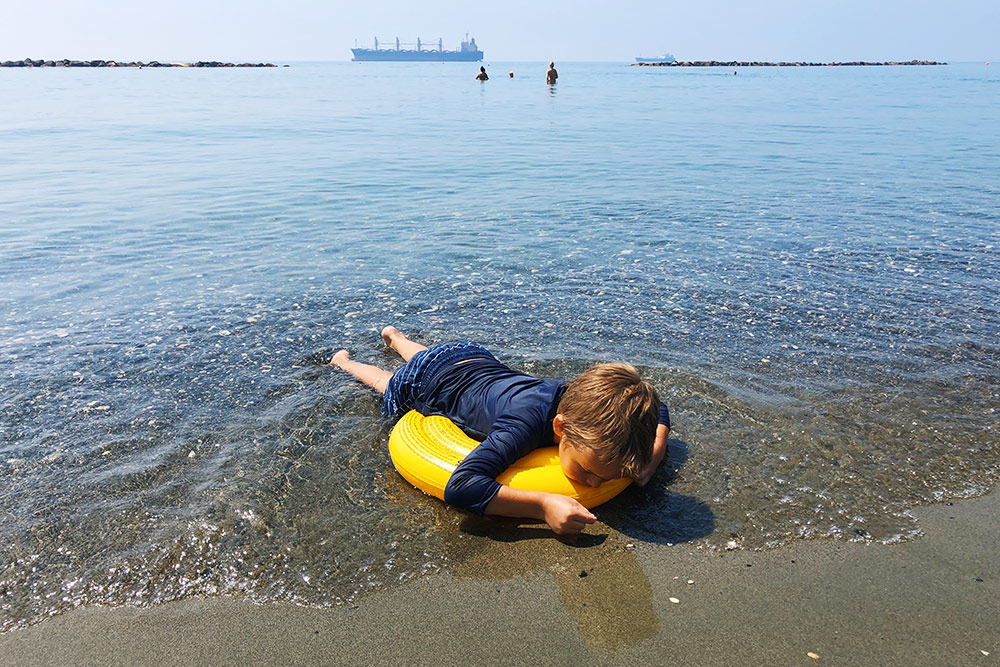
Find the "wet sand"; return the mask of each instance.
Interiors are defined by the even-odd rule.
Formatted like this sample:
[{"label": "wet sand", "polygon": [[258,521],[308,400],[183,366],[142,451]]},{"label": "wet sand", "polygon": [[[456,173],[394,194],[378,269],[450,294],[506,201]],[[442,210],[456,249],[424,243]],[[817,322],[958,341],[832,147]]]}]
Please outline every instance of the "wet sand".
[{"label": "wet sand", "polygon": [[596,524],[587,538],[572,546],[549,538],[543,529],[469,519],[456,561],[463,563],[452,574],[428,577],[368,597],[349,607],[310,609],[287,604],[258,605],[232,598],[191,600],[145,608],[82,609],[0,636],[0,663],[13,665],[366,664],[684,664],[988,665],[1000,662],[1000,491],[987,497],[916,510],[925,535],[908,543],[890,546],[821,542],[800,543],[767,552],[710,552],[639,542]]}]

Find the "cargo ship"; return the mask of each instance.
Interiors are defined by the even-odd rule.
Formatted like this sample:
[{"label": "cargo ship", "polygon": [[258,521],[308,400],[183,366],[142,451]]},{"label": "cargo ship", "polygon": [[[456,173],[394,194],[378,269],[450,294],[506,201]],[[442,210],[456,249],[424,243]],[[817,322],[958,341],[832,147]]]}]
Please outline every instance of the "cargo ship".
[{"label": "cargo ship", "polygon": [[470,40],[467,35],[467,40],[462,42],[459,50],[443,50],[443,40],[439,39],[436,48],[430,48],[418,38],[416,43],[401,43],[398,37],[395,41],[395,48],[380,48],[378,37],[375,38],[374,49],[362,48],[352,48],[353,61],[433,62],[477,62],[483,60],[484,52],[479,49],[474,38]]}]

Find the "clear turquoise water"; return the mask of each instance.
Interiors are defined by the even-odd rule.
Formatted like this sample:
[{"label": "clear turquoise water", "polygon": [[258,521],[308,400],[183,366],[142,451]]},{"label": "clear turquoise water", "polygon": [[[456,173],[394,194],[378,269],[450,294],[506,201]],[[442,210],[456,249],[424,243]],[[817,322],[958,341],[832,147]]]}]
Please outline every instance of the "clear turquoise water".
[{"label": "clear turquoise water", "polygon": [[322,363],[345,345],[359,359],[393,367],[377,333],[388,322],[427,344],[462,338],[482,342],[516,367],[565,378],[600,360],[629,360],[655,380],[676,419],[669,461],[646,492],[630,491],[598,512],[607,525],[633,539],[705,547],[763,548],[814,537],[891,542],[918,534],[909,507],[987,492],[998,482],[1000,223],[1000,70],[979,64],[905,68],[658,69],[609,64],[562,64],[557,89],[543,85],[544,64],[492,64],[490,82],[478,84],[471,66],[327,63],[261,70],[0,70],[0,629],[26,623],[83,603],[145,603],[222,592],[312,604],[339,604],[371,589],[452,568],[462,557],[461,540],[481,540],[482,526],[411,489],[391,468],[376,397]]}]

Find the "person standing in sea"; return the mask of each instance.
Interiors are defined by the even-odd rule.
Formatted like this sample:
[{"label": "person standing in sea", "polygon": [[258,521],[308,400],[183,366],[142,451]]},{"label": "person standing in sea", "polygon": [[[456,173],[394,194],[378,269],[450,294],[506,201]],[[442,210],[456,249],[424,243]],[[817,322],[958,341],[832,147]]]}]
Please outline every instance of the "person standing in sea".
[{"label": "person standing in sea", "polygon": [[549,68],[546,74],[546,81],[548,85],[554,85],[558,78],[558,74],[554,66],[554,62],[549,62]]},{"label": "person standing in sea", "polygon": [[480,81],[485,81],[489,79],[484,66],[481,66],[479,74],[477,74],[476,79]]}]

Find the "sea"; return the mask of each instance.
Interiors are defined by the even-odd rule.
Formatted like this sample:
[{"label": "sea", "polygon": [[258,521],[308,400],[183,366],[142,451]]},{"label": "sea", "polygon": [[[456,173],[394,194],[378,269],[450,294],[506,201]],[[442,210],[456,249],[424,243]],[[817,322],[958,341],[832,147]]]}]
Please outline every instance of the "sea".
[{"label": "sea", "polygon": [[886,543],[920,539],[913,507],[988,494],[1000,482],[1000,68],[975,62],[922,67],[655,68],[616,63],[558,63],[559,84],[545,85],[546,63],[486,63],[490,81],[476,82],[479,64],[329,62],[260,69],[0,69],[0,629],[9,630],[82,605],[149,605],[188,597],[226,595],[315,606],[353,604],[366,594],[459,568],[470,541],[489,549],[489,531],[505,521],[471,517],[413,489],[395,472],[386,449],[392,423],[380,415],[378,395],[326,364],[340,347],[362,361],[393,369],[401,364],[378,334],[389,323],[424,345],[459,340],[479,341],[515,369],[567,380],[598,361],[632,362],[656,386],[673,419],[668,459],[646,489],[632,488],[599,509],[594,533],[618,533],[636,545],[727,551],[772,549],[803,540]]}]

